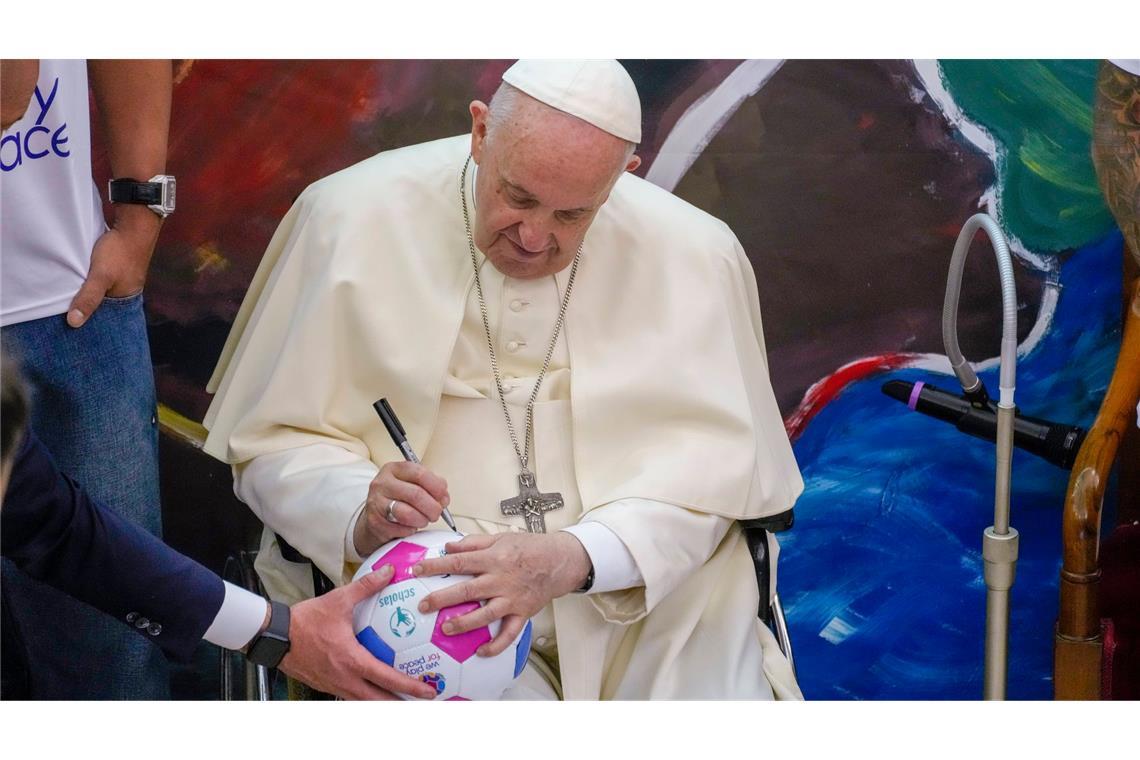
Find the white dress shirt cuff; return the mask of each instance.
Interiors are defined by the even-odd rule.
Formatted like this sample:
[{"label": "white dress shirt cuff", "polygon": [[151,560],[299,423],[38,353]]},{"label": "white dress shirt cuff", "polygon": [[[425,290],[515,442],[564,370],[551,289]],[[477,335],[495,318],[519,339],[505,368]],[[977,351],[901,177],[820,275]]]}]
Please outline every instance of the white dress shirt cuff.
[{"label": "white dress shirt cuff", "polygon": [[637,587],[644,585],[644,579],[631,553],[619,537],[607,526],[602,523],[586,519],[578,524],[562,529],[577,538],[582,544],[590,558],[594,569],[594,583],[587,593],[592,594]]},{"label": "white dress shirt cuff", "polygon": [[213,621],[203,636],[204,639],[220,647],[236,651],[242,649],[258,634],[265,619],[268,602],[262,597],[228,582],[224,582],[225,592],[223,602]]}]

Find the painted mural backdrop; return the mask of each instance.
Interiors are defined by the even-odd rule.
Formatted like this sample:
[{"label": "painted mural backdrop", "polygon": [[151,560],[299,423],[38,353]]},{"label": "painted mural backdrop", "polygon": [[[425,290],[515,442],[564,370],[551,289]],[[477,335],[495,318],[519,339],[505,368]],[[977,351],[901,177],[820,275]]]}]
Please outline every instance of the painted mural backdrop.
[{"label": "painted mural backdrop", "polygon": [[[1101,201],[1089,156],[1095,61],[624,61],[641,90],[645,114],[642,175],[730,223],[757,272],[773,381],[806,483],[794,530],[784,536],[780,581],[804,691],[809,698],[849,699],[977,698],[981,694],[984,587],[981,572],[981,531],[992,522],[993,447],[907,410],[878,391],[887,379],[921,380],[954,389],[941,343],[940,316],[948,262],[959,229],[972,212],[987,210],[1001,220],[1016,258],[1020,352],[1017,403],[1028,413],[1088,426],[1103,395],[1119,346],[1121,239]],[[171,169],[180,179],[180,207],[163,233],[147,293],[161,402],[192,419],[201,419],[210,401],[203,389],[241,299],[278,220],[308,183],[379,151],[467,131],[470,99],[489,99],[509,61],[183,62],[176,87]],[[1012,523],[1021,533],[1021,557],[1012,598],[1010,696],[1017,698],[1050,697],[1051,629],[1056,612],[1061,506],[1068,473],[1019,453],[1013,464]],[[1001,303],[996,263],[980,237],[968,261],[959,317],[961,347],[995,389]]]}]

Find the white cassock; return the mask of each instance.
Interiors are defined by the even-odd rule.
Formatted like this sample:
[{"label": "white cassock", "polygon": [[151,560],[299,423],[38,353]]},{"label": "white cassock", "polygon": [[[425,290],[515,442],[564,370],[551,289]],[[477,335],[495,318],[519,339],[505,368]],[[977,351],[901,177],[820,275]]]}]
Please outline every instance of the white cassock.
[{"label": "white cassock", "polygon": [[[532,462],[540,491],[562,493],[565,507],[545,514],[548,531],[597,521],[620,539],[645,583],[634,588],[561,597],[535,618],[535,651],[566,699],[801,698],[793,673],[768,630],[756,620],[758,597],[750,557],[737,521],[790,509],[803,485],[770,387],[753,269],[728,226],[651,184],[625,173],[589,229],[565,324],[535,406]],[[522,517],[504,517],[498,503],[517,494],[519,467],[494,390],[461,210],[458,184],[471,139],[464,135],[380,154],[308,187],[282,221],[252,282],[210,385],[218,393],[207,415],[207,452],[234,465],[237,492],[267,526],[256,568],[272,597],[290,601],[312,595],[307,567],[284,561],[273,533],[279,533],[337,583],[347,582],[357,567],[350,532],[380,463],[402,459],[370,405],[387,396],[426,466],[447,479],[458,529],[466,534],[524,530]],[[570,270],[531,282],[504,277],[479,254],[480,272],[509,405],[521,440],[527,400],[544,358]]]}]

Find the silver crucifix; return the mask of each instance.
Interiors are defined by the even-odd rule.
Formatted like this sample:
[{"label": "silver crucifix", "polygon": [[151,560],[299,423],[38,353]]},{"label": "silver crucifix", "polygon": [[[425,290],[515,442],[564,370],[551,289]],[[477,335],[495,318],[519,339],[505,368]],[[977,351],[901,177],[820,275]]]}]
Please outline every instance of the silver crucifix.
[{"label": "silver crucifix", "polygon": [[524,470],[519,476],[520,495],[502,501],[500,506],[503,514],[507,516],[523,515],[529,533],[546,533],[544,513],[565,506],[560,493],[540,493],[536,487],[535,478],[531,472]]}]

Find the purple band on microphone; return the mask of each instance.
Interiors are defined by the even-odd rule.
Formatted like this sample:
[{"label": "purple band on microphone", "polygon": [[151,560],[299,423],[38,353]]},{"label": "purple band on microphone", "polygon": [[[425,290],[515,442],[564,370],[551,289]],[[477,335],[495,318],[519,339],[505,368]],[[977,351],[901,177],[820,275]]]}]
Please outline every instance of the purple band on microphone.
[{"label": "purple band on microphone", "polygon": [[908,407],[912,410],[916,410],[916,405],[921,391],[925,384],[924,382],[919,381],[914,384],[908,402]]}]

